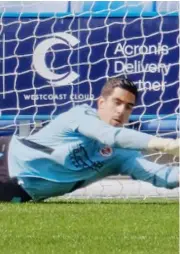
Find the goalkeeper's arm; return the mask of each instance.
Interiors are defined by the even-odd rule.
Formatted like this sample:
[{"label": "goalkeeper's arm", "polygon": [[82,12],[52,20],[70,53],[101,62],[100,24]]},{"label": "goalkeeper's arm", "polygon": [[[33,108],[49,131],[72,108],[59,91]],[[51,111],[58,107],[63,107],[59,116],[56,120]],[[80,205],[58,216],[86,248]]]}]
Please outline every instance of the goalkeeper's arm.
[{"label": "goalkeeper's arm", "polygon": [[130,175],[133,179],[138,180],[140,180],[148,182],[158,187],[162,187],[170,189],[177,188],[179,185],[179,168],[180,167],[167,164],[160,165],[160,164],[153,162],[149,161],[145,158],[144,158],[140,152],[134,151],[130,150],[132,151],[125,152],[121,154],[121,162],[120,164],[118,173],[126,175]]},{"label": "goalkeeper's arm", "polygon": [[85,136],[96,140],[106,145],[128,149],[153,151],[154,150],[167,153],[172,155],[179,156],[179,146],[180,148],[179,140],[159,138],[142,132],[122,127],[114,127],[110,125],[99,119],[96,113],[89,107],[87,107],[87,111],[81,108],[76,115],[76,130]]}]

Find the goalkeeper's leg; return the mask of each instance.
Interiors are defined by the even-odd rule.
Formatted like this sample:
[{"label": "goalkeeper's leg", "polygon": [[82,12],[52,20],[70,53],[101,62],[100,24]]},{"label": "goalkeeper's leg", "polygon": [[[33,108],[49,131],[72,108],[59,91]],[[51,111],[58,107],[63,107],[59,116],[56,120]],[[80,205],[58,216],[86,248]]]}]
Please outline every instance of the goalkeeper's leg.
[{"label": "goalkeeper's leg", "polygon": [[9,143],[11,138],[9,137],[0,137],[0,202],[25,202],[30,200],[31,199],[30,197],[22,188],[18,183],[17,179],[15,178],[11,178],[9,177],[8,166],[8,151]]},{"label": "goalkeeper's leg", "polygon": [[0,202],[26,202],[30,200],[31,200],[30,196],[26,193],[18,183],[16,178],[11,178],[13,179],[10,179],[5,182],[0,182]]}]

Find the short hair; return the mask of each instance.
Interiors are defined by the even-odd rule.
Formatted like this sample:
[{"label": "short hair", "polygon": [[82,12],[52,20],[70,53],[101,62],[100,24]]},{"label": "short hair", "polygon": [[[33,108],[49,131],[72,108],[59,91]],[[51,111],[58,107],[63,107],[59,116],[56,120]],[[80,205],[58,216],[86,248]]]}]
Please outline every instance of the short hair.
[{"label": "short hair", "polygon": [[124,89],[130,92],[135,95],[136,101],[137,101],[138,94],[138,90],[136,86],[131,80],[124,77],[116,77],[112,78],[109,78],[106,82],[101,91],[101,97],[102,95],[105,99],[106,98],[112,94],[113,90],[117,87],[123,88]]}]

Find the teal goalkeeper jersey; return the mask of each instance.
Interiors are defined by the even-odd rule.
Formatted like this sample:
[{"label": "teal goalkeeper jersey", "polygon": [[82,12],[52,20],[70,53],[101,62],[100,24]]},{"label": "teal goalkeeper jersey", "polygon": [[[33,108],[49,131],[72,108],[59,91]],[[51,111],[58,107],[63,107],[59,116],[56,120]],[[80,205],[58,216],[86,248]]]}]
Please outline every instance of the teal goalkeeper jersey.
[{"label": "teal goalkeeper jersey", "polygon": [[[17,177],[21,185],[29,194],[34,200],[38,200],[58,195],[62,195],[89,184],[100,179],[107,176],[119,174],[129,175],[136,179],[144,180],[161,187],[173,188],[177,186],[178,176],[178,167],[171,167],[150,162],[143,158],[140,151],[147,148],[147,145],[151,137],[150,135],[122,127],[122,128],[112,126],[99,119],[96,110],[85,104],[73,108],[67,112],[59,115],[47,125],[38,132],[26,138],[26,144],[22,143],[19,137],[14,135],[9,146],[9,155],[8,157],[9,171],[11,177]],[[27,143],[33,143],[33,147]]]}]

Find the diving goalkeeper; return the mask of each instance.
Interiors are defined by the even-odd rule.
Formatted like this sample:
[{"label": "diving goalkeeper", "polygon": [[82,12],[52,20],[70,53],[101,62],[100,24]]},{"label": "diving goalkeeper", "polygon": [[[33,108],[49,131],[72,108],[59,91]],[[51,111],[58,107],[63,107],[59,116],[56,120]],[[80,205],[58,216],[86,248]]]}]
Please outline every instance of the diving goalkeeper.
[{"label": "diving goalkeeper", "polygon": [[85,104],[71,109],[67,112],[59,115],[47,125],[38,132],[26,138],[21,138],[15,135],[11,139],[1,138],[0,145],[1,150],[0,165],[0,201],[14,201],[15,199],[21,202],[32,200],[37,201],[51,197],[63,195],[90,184],[107,176],[114,175],[128,175],[135,179],[146,181],[156,186],[171,189],[175,188],[179,186],[179,168],[176,166],[162,165],[149,161],[143,157],[141,151],[157,151],[179,156],[179,144],[178,140],[160,138],[127,128],[123,126],[128,120],[137,99],[138,94],[136,86],[129,80],[125,78],[111,78],[106,83],[102,89],[101,94],[98,100],[98,105],[96,110]]}]

